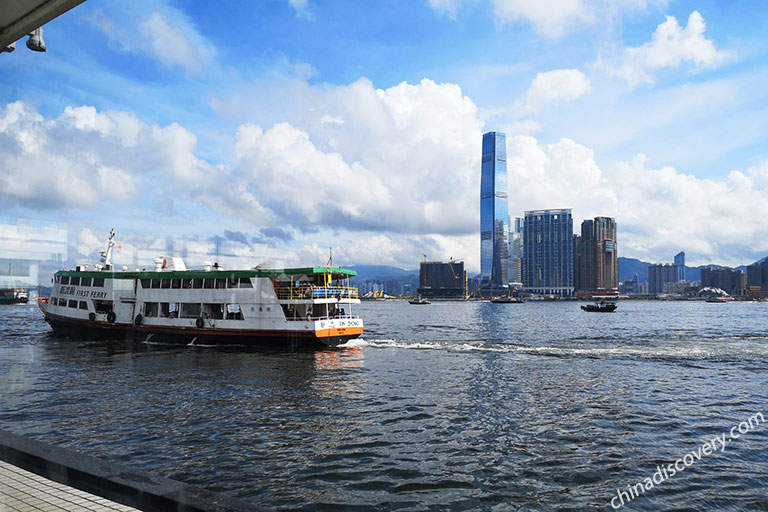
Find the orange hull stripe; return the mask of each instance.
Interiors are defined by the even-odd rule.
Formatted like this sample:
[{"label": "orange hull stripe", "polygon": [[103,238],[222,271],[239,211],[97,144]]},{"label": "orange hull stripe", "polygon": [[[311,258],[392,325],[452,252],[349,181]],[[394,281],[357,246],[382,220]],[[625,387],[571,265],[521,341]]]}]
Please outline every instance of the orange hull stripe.
[{"label": "orange hull stripe", "polygon": [[340,336],[361,335],[363,332],[363,327],[349,327],[347,328],[336,328],[317,330],[315,331],[317,338]]}]

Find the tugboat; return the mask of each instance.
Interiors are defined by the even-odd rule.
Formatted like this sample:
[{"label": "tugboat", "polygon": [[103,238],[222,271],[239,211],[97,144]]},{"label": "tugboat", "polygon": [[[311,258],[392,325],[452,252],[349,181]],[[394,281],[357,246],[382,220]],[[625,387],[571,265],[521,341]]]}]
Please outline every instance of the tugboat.
[{"label": "tugboat", "polygon": [[349,287],[349,278],[356,275],[355,271],[331,266],[306,268],[225,270],[217,264],[206,264],[204,270],[187,270],[181,258],[157,257],[153,270],[115,270],[111,262],[115,233],[112,229],[99,262],[90,270],[87,265],[56,272],[50,301],[37,303],[56,336],[83,339],[123,339],[153,342],[210,345],[274,345],[291,349],[313,346],[337,346],[363,334],[363,319],[351,313],[351,305],[360,303],[357,288]]},{"label": "tugboat", "polygon": [[605,301],[598,301],[593,304],[583,305],[581,307],[582,310],[589,312],[613,312],[617,309],[617,305],[613,302]]},{"label": "tugboat", "polygon": [[418,298],[414,298],[410,300],[409,299],[409,304],[418,305],[427,305],[431,302],[426,299],[419,296]]}]

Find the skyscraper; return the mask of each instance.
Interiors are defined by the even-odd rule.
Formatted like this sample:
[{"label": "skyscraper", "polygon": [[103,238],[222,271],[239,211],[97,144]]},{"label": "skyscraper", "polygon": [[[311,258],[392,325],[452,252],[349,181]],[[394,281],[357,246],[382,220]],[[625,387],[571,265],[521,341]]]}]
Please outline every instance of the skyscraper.
[{"label": "skyscraper", "polygon": [[533,293],[572,296],[574,291],[574,248],[573,225],[571,209],[559,209],[555,210],[544,210],[526,211],[523,228],[523,281],[525,290]]},{"label": "skyscraper", "polygon": [[507,228],[508,216],[506,150],[505,134],[497,132],[490,132],[483,135],[482,149],[480,206],[481,220],[481,286],[485,288],[506,288],[508,284],[509,260],[509,249],[507,241]]},{"label": "skyscraper", "polygon": [[678,281],[685,281],[685,253],[682,251],[675,255],[674,260],[674,264],[678,266]]},{"label": "skyscraper", "polygon": [[581,223],[581,236],[576,239],[576,262],[574,272],[575,290],[594,291],[602,290],[609,291],[618,289],[618,267],[617,258],[616,223],[613,218],[605,217],[597,217],[593,220],[586,220]]},{"label": "skyscraper", "polygon": [[522,233],[523,219],[516,217],[513,223],[510,217],[509,234],[509,257],[510,265],[509,276],[510,282],[515,283],[522,284]]}]

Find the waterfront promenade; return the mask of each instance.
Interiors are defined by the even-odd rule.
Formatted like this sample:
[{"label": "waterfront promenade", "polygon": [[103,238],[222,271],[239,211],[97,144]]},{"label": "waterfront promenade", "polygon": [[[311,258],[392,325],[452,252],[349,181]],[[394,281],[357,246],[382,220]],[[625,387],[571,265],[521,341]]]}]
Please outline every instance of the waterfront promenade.
[{"label": "waterfront promenade", "polygon": [[148,512],[242,512],[256,510],[245,502],[177,481],[56,446],[12,433],[0,430],[0,512],[54,512],[58,511],[77,512],[127,512],[137,510]]},{"label": "waterfront promenade", "polygon": [[68,486],[42,477],[0,460],[0,511],[17,512],[56,512],[60,511],[75,512],[130,512],[139,510]]}]

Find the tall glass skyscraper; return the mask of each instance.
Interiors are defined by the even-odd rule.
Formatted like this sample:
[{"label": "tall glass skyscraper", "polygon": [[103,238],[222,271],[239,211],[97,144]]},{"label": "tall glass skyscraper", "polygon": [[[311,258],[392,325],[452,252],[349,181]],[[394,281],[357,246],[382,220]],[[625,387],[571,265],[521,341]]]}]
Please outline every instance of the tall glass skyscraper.
[{"label": "tall glass skyscraper", "polygon": [[481,228],[481,287],[506,288],[508,284],[509,262],[509,249],[507,240],[508,228],[508,209],[506,147],[505,133],[490,132],[483,135],[482,149],[480,206]]},{"label": "tall glass skyscraper", "polygon": [[678,266],[678,281],[685,281],[685,253],[682,251],[675,255],[674,260],[674,264]]},{"label": "tall glass skyscraper", "polygon": [[523,277],[524,289],[534,293],[564,296],[572,296],[574,292],[574,243],[572,214],[571,209],[559,209],[557,210],[544,210],[526,211],[523,226]]}]

